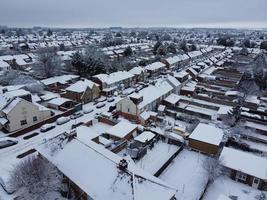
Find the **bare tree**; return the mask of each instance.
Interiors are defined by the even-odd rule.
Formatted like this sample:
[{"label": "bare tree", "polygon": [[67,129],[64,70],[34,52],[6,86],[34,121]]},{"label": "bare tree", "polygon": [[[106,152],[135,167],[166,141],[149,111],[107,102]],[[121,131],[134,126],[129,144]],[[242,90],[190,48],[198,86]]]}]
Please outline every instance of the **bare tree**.
[{"label": "bare tree", "polygon": [[44,48],[40,50],[37,55],[37,62],[33,67],[33,69],[37,74],[45,77],[48,78],[52,76],[59,75],[62,71],[62,62],[59,57],[56,53],[56,50],[52,48]]},{"label": "bare tree", "polygon": [[26,200],[30,199],[35,200],[43,200],[47,199],[47,195],[52,193],[57,192],[61,189],[62,183],[62,176],[56,168],[56,167],[47,161],[40,157],[36,156],[33,156],[23,161],[15,167],[13,171],[10,179],[9,184],[12,190],[16,192],[15,194],[19,199]]},{"label": "bare tree", "polygon": [[221,161],[218,159],[210,157],[206,157],[208,158],[204,159],[202,165],[204,170],[207,175],[208,181],[207,185],[211,184],[212,183],[219,177],[223,174],[223,167]]}]

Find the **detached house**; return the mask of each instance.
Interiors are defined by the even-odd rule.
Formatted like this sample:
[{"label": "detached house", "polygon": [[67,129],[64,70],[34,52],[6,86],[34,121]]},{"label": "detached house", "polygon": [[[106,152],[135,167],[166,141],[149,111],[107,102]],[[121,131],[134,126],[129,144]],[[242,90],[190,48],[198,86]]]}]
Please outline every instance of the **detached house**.
[{"label": "detached house", "polygon": [[39,104],[30,102],[23,99],[19,97],[16,97],[5,94],[4,94],[0,96],[0,128],[3,128],[9,132],[11,132],[19,130],[30,126],[48,118],[53,114],[49,109]]},{"label": "detached house", "polygon": [[173,92],[173,88],[170,84],[165,81],[160,84],[154,86],[152,85],[141,90],[137,93],[134,93],[125,98],[121,100],[116,104],[116,108],[119,114],[129,119],[138,119],[138,118],[142,112],[150,110],[155,110],[162,100],[168,96]]},{"label": "detached house", "polygon": [[100,93],[100,90],[99,85],[89,80],[85,79],[83,80],[81,80],[71,85],[64,90],[67,91],[63,94],[61,95],[63,96],[74,101],[82,103],[86,103],[90,102],[99,97]]}]

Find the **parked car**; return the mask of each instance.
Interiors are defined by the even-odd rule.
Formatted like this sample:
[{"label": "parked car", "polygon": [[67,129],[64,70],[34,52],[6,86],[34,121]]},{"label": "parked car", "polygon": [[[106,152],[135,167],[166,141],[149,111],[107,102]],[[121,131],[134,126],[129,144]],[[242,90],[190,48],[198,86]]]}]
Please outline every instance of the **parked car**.
[{"label": "parked car", "polygon": [[42,132],[46,132],[56,127],[55,126],[54,124],[43,124],[45,125],[41,126],[40,131]]},{"label": "parked car", "polygon": [[76,119],[83,116],[83,113],[81,112],[77,112],[73,114],[73,116],[72,114],[70,118],[72,119]]},{"label": "parked car", "polygon": [[107,99],[108,98],[103,96],[99,98],[95,101],[99,102],[103,102],[107,100]]},{"label": "parked car", "polygon": [[96,108],[101,108],[105,106],[105,103],[101,102],[99,102],[96,106]]},{"label": "parked car", "polygon": [[113,102],[115,99],[113,97],[109,97],[107,100],[107,102]]},{"label": "parked car", "polygon": [[116,109],[116,106],[110,106],[108,112],[111,112]]},{"label": "parked car", "polygon": [[83,113],[86,114],[90,113],[94,111],[94,109],[90,107],[87,107],[83,109]]},{"label": "parked car", "polygon": [[66,123],[70,121],[70,118],[68,117],[62,117],[58,118],[56,122],[58,124],[56,125],[61,125]]},{"label": "parked car", "polygon": [[76,124],[73,124],[71,127],[71,129],[74,129],[84,124],[84,122],[80,122]]},{"label": "parked car", "polygon": [[7,137],[3,137],[5,138],[0,138],[0,149],[1,149],[12,146],[18,143],[18,142],[15,138]]}]

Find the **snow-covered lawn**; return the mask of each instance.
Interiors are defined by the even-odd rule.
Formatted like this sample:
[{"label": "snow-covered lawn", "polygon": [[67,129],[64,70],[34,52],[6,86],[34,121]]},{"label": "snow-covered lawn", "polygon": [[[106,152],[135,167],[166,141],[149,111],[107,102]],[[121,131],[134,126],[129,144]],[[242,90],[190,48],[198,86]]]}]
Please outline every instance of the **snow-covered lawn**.
[{"label": "snow-covered lawn", "polygon": [[165,143],[161,141],[155,144],[155,146],[150,150],[149,148],[146,155],[141,159],[136,162],[137,166],[154,175],[163,165],[179,148],[178,146]]},{"label": "snow-covered lawn", "polygon": [[[235,196],[239,197],[236,199],[241,200],[256,200],[255,196],[261,194],[261,191],[260,191],[249,186],[232,180],[229,178],[224,176],[217,179],[208,189],[206,194],[205,195],[203,200],[214,200],[218,199],[219,196],[222,195],[229,197],[230,196]],[[267,192],[265,192],[266,194],[267,196]]]},{"label": "snow-covered lawn", "polygon": [[162,179],[177,189],[176,197],[179,199],[188,200],[195,200],[199,198],[204,188],[207,181],[206,175],[204,169],[203,171],[202,163],[206,156],[202,154],[184,149],[174,160],[171,164],[160,177]]}]

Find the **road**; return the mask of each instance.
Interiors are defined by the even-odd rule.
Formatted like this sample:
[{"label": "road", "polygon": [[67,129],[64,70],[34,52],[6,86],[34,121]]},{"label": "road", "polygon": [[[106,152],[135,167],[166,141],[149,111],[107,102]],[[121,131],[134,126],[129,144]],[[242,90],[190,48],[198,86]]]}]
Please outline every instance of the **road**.
[{"label": "road", "polygon": [[[100,113],[108,111],[109,107],[117,102],[122,98],[118,97],[115,97],[115,101],[111,102],[110,103],[106,101],[105,106],[101,108],[97,108],[91,103],[84,105],[84,107],[85,107],[89,106],[94,108],[93,112],[86,114],[85,113],[82,117],[75,119],[77,120],[71,120],[68,122],[64,124],[60,125],[56,125],[55,121],[54,123],[56,126],[55,128],[49,131],[42,133],[41,134],[40,129],[37,129],[28,133],[27,135],[29,135],[35,132],[39,133],[40,134],[27,140],[22,139],[25,135],[21,136],[17,137],[18,142],[16,145],[5,148],[0,150],[0,172],[2,172],[1,171],[3,164],[6,171],[6,166],[10,160],[14,161],[18,155],[23,153],[31,149],[35,148],[41,144],[46,140],[52,138],[65,132],[66,131],[71,130],[71,126],[74,124],[81,122],[87,122],[95,118],[96,113]],[[1,173],[0,173],[0,177],[1,177]],[[12,164],[10,165],[13,165],[13,161]]]}]

